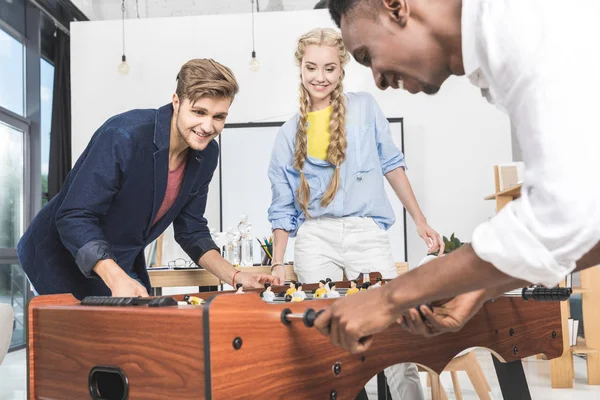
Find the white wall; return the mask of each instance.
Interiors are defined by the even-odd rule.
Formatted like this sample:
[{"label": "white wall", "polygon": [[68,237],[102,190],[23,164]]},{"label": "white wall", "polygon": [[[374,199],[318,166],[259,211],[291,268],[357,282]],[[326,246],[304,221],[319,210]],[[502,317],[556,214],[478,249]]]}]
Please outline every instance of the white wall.
[{"label": "white wall", "polygon": [[[121,54],[121,21],[80,22],[71,24],[73,157],[78,157],[96,128],[114,114],[133,108],[154,108],[169,102],[174,89],[175,77],[181,65],[191,58],[211,57],[233,69],[242,88],[232,107],[228,122],[244,122],[287,119],[297,110],[298,70],[292,59],[298,35],[318,26],[334,26],[326,10],[310,11],[261,13],[256,15],[256,51],[262,67],[256,74],[247,68],[251,53],[251,20],[249,14],[130,20],[126,21],[126,55],[132,71],[126,76],[120,76],[116,70]],[[466,78],[451,78],[436,96],[414,95],[401,91],[380,91],[375,87],[370,71],[352,61],[346,69],[346,91],[364,90],[374,94],[387,117],[405,117],[405,141],[408,172],[419,202],[431,225],[441,233],[448,235],[455,231],[463,241],[468,241],[475,226],[494,214],[494,205],[482,198],[493,191],[493,164],[511,161],[510,127],[507,118],[484,100]],[[408,239],[409,262],[413,265],[424,255],[425,247],[417,236],[409,216]],[[208,217],[214,227],[218,229],[218,183],[215,179],[210,193]],[[174,258],[177,247],[167,242],[164,256]]]}]

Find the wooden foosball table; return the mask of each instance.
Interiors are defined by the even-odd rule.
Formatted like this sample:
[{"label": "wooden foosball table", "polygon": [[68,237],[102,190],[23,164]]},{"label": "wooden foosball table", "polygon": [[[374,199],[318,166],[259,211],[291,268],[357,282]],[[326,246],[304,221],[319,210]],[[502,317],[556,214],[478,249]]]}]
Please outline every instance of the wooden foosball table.
[{"label": "wooden foosball table", "polygon": [[[543,353],[549,360],[563,354],[563,345],[559,301],[526,300],[523,296],[498,298],[488,302],[461,331],[428,338],[413,335],[394,324],[376,336],[367,354],[351,355],[334,346],[311,325],[315,313],[337,300],[332,298],[298,301],[285,301],[285,296],[278,296],[272,301],[264,301],[256,290],[242,294],[227,292],[198,293],[193,296],[206,300],[200,304],[187,304],[182,296],[139,299],[89,298],[80,301],[67,294],[35,297],[30,303],[28,359],[29,399],[64,400],[86,399],[103,400],[213,399],[353,399],[364,395],[364,385],[387,366],[410,361],[438,373],[461,351],[475,347],[491,349],[504,397],[511,400],[530,398],[520,359]],[[349,282],[338,282],[337,287],[342,291],[350,286]],[[275,287],[273,291],[282,295],[287,287]],[[316,285],[305,285],[304,290],[309,293]]]}]

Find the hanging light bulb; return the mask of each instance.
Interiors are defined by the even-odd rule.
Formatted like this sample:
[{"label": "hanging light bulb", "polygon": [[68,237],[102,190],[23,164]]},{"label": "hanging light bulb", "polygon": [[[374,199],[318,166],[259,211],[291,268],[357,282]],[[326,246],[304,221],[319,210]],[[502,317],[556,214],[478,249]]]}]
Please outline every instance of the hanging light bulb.
[{"label": "hanging light bulb", "polygon": [[258,71],[260,67],[260,63],[256,57],[255,45],[254,34],[254,0],[251,0],[252,8],[251,7],[252,13],[252,49],[253,47],[252,53],[252,57],[249,63],[249,69],[254,72]]},{"label": "hanging light bulb", "polygon": [[257,58],[256,57],[256,53],[257,52],[253,51],[251,60],[249,63],[249,69],[255,72],[259,70],[260,66],[260,64]]},{"label": "hanging light bulb", "polygon": [[130,69],[129,66],[126,61],[125,48],[125,30],[124,26],[125,12],[125,0],[122,0],[122,24],[123,44],[123,48],[122,61],[118,66],[117,71],[122,75],[126,75],[128,74]]},{"label": "hanging light bulb", "polygon": [[126,61],[126,57],[124,54],[122,57],[122,62],[119,64],[117,69],[120,74],[123,75],[127,75],[129,71],[129,66]]}]

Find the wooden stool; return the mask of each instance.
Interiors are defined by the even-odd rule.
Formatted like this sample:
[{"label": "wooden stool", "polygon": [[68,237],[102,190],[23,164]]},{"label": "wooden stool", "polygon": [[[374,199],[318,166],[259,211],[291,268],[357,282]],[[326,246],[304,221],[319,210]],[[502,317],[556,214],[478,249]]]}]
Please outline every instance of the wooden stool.
[{"label": "wooden stool", "polygon": [[[491,389],[485,377],[474,352],[472,351],[455,358],[450,362],[444,370],[451,373],[452,380],[455,394],[457,400],[462,400],[462,396],[459,384],[457,372],[462,371],[466,372],[479,398],[483,400],[491,400],[489,393]],[[441,384],[439,375],[427,370],[419,368],[422,371],[427,371],[427,387],[431,386],[432,400],[447,400],[447,395]]]}]

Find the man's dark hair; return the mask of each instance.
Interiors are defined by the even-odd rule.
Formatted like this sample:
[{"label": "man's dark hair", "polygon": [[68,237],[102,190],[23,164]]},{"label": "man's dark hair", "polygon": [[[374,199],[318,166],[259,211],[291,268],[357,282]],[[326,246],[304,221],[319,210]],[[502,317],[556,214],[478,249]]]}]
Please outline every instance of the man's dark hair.
[{"label": "man's dark hair", "polygon": [[329,8],[330,14],[332,18],[336,24],[338,28],[341,28],[341,20],[342,16],[348,16],[349,12],[355,11],[356,6],[362,6],[362,10],[363,10],[372,14],[375,16],[377,15],[377,9],[375,6],[376,1],[372,0],[329,0]]}]

